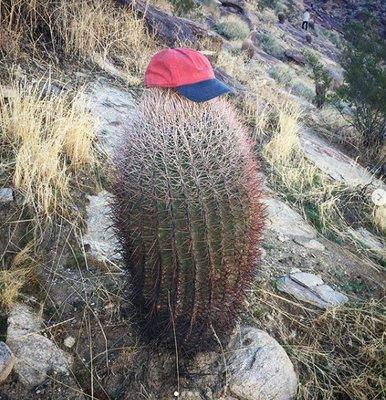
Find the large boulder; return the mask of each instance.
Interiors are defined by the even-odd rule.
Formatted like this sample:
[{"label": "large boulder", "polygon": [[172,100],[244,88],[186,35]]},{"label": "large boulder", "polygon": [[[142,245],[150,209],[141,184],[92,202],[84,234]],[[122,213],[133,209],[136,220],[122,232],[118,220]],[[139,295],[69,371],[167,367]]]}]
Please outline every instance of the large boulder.
[{"label": "large boulder", "polygon": [[302,66],[305,66],[307,63],[306,57],[299,51],[293,49],[289,49],[284,52],[284,53],[286,57],[288,60],[293,62]]},{"label": "large boulder", "polygon": [[234,339],[230,344],[228,354],[230,354],[227,361],[227,376],[229,388],[232,395],[244,400],[292,400],[296,394],[298,385],[298,379],[291,361],[282,346],[266,332],[252,327],[245,327],[240,329]]},{"label": "large boulder", "polygon": [[56,344],[46,337],[39,333],[41,326],[41,320],[34,314],[32,309],[25,305],[19,304],[12,309],[8,317],[7,344],[16,358],[14,369],[20,380],[24,385],[32,387],[43,383],[51,372],[68,374],[72,358],[60,349]]}]

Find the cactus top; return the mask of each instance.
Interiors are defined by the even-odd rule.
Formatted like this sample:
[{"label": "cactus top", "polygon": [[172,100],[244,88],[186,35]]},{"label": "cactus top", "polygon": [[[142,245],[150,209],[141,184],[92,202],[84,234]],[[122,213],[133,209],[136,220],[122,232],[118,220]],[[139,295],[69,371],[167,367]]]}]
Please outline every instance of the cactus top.
[{"label": "cactus top", "polygon": [[208,59],[201,53],[192,49],[184,48],[177,48],[175,49],[164,49],[154,55],[150,61],[145,73],[145,85],[149,87],[175,88],[179,94],[193,101],[198,102],[206,101],[230,91],[230,89],[222,82],[215,78],[213,69]]}]

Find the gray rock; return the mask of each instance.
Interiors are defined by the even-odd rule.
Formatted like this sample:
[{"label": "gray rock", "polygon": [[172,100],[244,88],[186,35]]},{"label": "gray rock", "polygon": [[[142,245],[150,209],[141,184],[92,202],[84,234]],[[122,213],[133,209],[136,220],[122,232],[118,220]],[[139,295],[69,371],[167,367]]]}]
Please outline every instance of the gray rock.
[{"label": "gray rock", "polygon": [[374,235],[366,229],[362,227],[362,228],[355,229],[349,228],[348,231],[349,235],[358,241],[364,246],[368,248],[368,249],[377,253],[385,259],[386,259],[386,249],[385,245],[382,240]]},{"label": "gray rock", "polygon": [[347,156],[337,149],[328,144],[326,141],[319,137],[309,130],[302,130],[300,133],[300,143],[308,160],[312,162],[314,165],[337,181],[343,182],[351,187],[355,187],[359,185],[364,186],[371,184],[380,188],[386,189],[386,186],[380,181],[376,179],[364,168],[352,159]]},{"label": "gray rock", "polygon": [[110,193],[103,191],[95,196],[88,196],[89,204],[87,207],[87,218],[86,222],[87,226],[87,230],[83,240],[84,244],[90,248],[89,254],[91,258],[99,262],[114,263],[120,260],[120,255],[117,251],[118,247],[118,241],[115,235],[110,215]]},{"label": "gray rock", "polygon": [[277,289],[291,295],[301,301],[309,303],[319,308],[324,309],[331,307],[334,307],[345,304],[348,300],[347,296],[335,290],[325,283],[319,276],[309,273],[299,272],[295,272],[277,279]]},{"label": "gray rock", "polygon": [[309,273],[301,272],[297,272],[290,275],[291,279],[300,284],[304,286],[310,287],[315,286],[322,285],[325,283],[324,282],[320,276]]},{"label": "gray rock", "polygon": [[135,105],[134,93],[130,91],[120,89],[103,80],[99,80],[90,87],[89,92],[89,106],[92,114],[99,119],[99,128],[98,137],[101,144],[109,155],[113,154],[115,148],[120,145],[120,140],[124,131],[126,124]]},{"label": "gray rock", "polygon": [[8,203],[13,201],[13,190],[10,188],[1,188],[0,191],[0,203]]},{"label": "gray rock", "polygon": [[245,400],[292,400],[296,393],[298,384],[298,379],[291,361],[282,346],[274,339],[265,332],[256,328],[246,327],[241,329],[229,346],[227,365],[227,376],[230,393],[238,398]]},{"label": "gray rock", "polygon": [[15,358],[12,352],[9,348],[5,343],[0,341],[0,384],[2,384],[7,378],[11,372],[14,366],[15,362]]},{"label": "gray rock", "polygon": [[282,236],[287,237],[301,237],[309,240],[316,237],[316,230],[304,220],[299,213],[293,210],[283,202],[274,198],[265,198],[263,201],[267,208],[267,213],[268,211],[266,226],[270,229]]},{"label": "gray rock", "polygon": [[298,244],[304,247],[312,250],[323,251],[325,250],[325,246],[321,243],[318,241],[314,239],[309,240],[304,238],[298,237],[299,238],[294,238],[294,241]]},{"label": "gray rock", "polygon": [[68,373],[72,362],[72,358],[60,349],[49,339],[38,332],[41,326],[41,321],[28,306],[18,304],[11,311],[8,318],[7,340],[7,344],[16,357],[14,370],[23,384],[27,386],[35,386],[43,383],[50,372],[59,373]]},{"label": "gray rock", "polygon": [[199,391],[193,390],[182,390],[178,397],[179,400],[204,400],[204,398]]},{"label": "gray rock", "polygon": [[284,53],[287,58],[288,59],[293,62],[302,66],[305,66],[307,63],[307,61],[304,55],[299,51],[291,49],[289,49],[284,52]]}]

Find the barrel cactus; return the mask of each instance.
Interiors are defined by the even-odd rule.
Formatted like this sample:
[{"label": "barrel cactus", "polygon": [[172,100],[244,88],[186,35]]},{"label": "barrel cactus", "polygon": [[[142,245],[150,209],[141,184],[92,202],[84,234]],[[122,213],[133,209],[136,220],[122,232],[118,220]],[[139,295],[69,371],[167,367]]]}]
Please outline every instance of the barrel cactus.
[{"label": "barrel cactus", "polygon": [[115,160],[116,173],[113,188],[113,217],[131,283],[132,303],[146,337],[174,347],[175,340],[182,349],[202,349],[211,345],[213,336],[223,341],[234,325],[245,301],[245,291],[253,280],[264,216],[261,201],[258,170],[247,135],[228,102],[220,99],[201,104],[193,103],[168,90],[151,89],[145,92],[128,125],[126,134]]}]

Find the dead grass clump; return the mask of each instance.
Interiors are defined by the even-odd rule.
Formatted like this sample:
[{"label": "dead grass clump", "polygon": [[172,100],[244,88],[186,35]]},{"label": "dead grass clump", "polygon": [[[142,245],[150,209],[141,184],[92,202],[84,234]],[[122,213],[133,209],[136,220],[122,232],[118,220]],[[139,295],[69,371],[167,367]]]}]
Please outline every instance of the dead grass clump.
[{"label": "dead grass clump", "polygon": [[141,84],[143,71],[157,46],[153,37],[148,33],[142,19],[137,19],[129,9],[117,8],[108,2],[96,1],[81,2],[74,0],[68,0],[61,3],[56,12],[57,17],[56,28],[61,40],[61,50],[67,55],[75,54],[85,61],[94,59],[97,54],[121,68],[130,84]]},{"label": "dead grass clump", "polygon": [[120,70],[120,76],[124,77],[131,84],[136,85],[140,83],[143,71],[151,56],[158,49],[154,39],[147,31],[143,20],[138,18],[127,8],[117,8],[113,2],[107,2],[100,0],[89,0],[85,1],[69,0],[58,2],[52,1],[2,0],[0,8],[0,21],[3,29],[12,40],[0,40],[0,49],[6,54],[15,55],[19,54],[23,43],[28,51],[37,56],[47,56],[46,48],[50,49],[49,53],[57,56],[76,57],[85,62],[96,62],[100,64],[101,59],[109,63]]},{"label": "dead grass clump", "polygon": [[356,399],[360,400],[381,399],[386,396],[386,379],[384,365],[385,355],[385,334],[384,330],[386,322],[384,307],[380,301],[372,300],[343,307],[329,309],[325,311],[317,310],[286,299],[268,290],[264,289],[256,292],[255,302],[251,307],[251,314],[263,316],[254,319],[258,324],[271,331],[276,338],[286,349],[299,371],[301,384],[297,398],[303,400],[315,400]]},{"label": "dead grass clump", "polygon": [[30,279],[37,264],[36,258],[34,254],[34,242],[31,241],[20,251],[14,257],[9,269],[4,270],[0,270],[0,304],[3,308],[8,309],[12,306],[17,299],[19,295],[20,290],[27,282]]},{"label": "dead grass clump", "polygon": [[95,122],[87,110],[85,100],[81,94],[63,93],[57,96],[44,94],[39,83],[28,86],[14,85],[11,97],[4,98],[0,88],[0,140],[3,159],[8,159],[8,165],[12,165],[9,172],[13,174],[13,182],[23,195],[25,203],[34,210],[36,215],[50,217],[64,210],[71,200],[70,189],[73,183],[72,179],[86,168],[98,162],[94,143],[95,135]]}]

